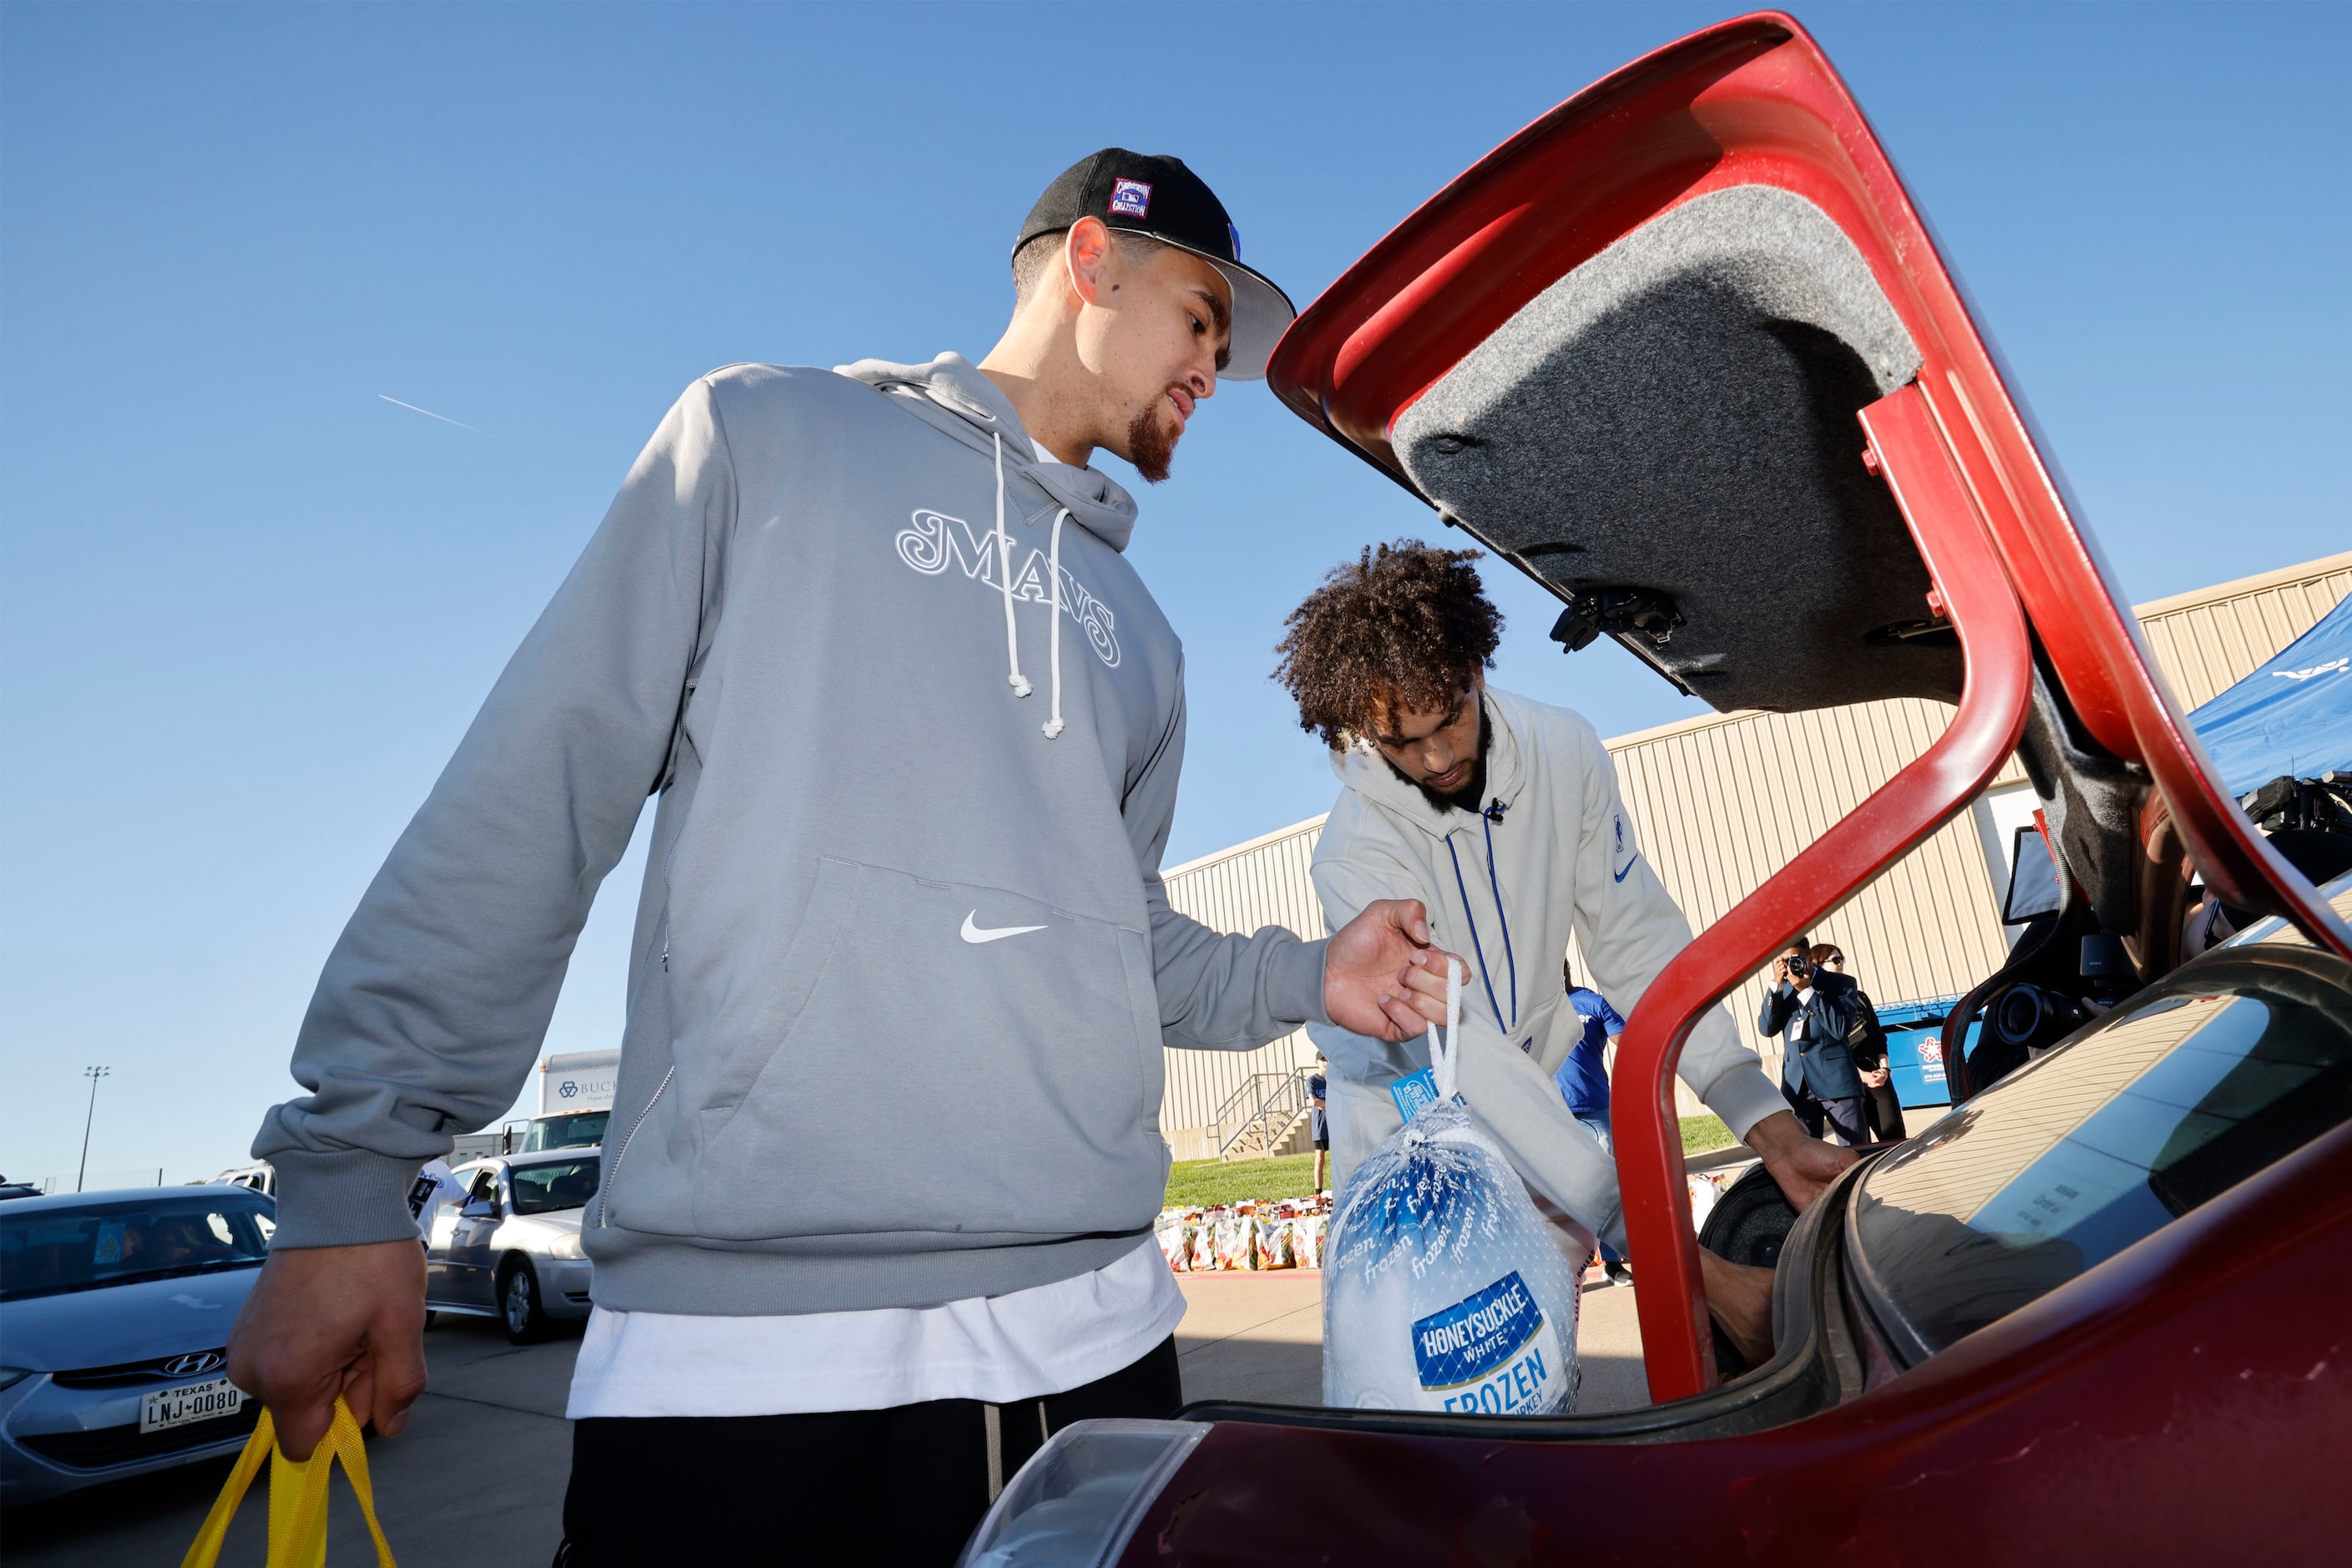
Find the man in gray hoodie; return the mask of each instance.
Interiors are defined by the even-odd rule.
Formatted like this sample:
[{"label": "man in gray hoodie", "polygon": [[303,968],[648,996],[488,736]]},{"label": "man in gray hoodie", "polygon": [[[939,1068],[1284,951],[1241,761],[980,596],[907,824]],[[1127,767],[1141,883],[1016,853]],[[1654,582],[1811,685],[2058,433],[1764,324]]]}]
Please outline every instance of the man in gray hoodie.
[{"label": "man in gray hoodie", "polygon": [[538,1052],[577,934],[650,793],[659,799],[635,930],[622,1058],[599,1191],[583,1219],[596,1297],[572,1391],[576,1456],[565,1521],[575,1564],[678,1560],[946,1563],[1003,1482],[1054,1426],[1088,1415],[1171,1413],[1178,1398],[1171,1331],[1183,1308],[1150,1234],[1164,1192],[1160,1047],[1249,1049],[1308,1021],[1394,1040],[1443,1015],[1444,966],[1417,903],[1381,902],[1326,942],[1216,934],[1169,909],[1159,877],[1185,736],[1181,645],[1125,556],[1136,506],[1087,460],[1107,448],[1155,481],[1215,377],[1255,377],[1291,310],[1278,289],[1239,263],[1237,233],[1208,187],[1176,161],[1109,149],[1075,165],[1041,199],[1015,245],[1016,315],[988,358],[821,370],[740,364],[701,378],[673,407],[333,948],[297,1043],[292,1072],[310,1092],[271,1111],[254,1146],[280,1173],[277,1244],[231,1341],[231,1375],[271,1407],[289,1453],[308,1452],[338,1394],[391,1434],[423,1385],[421,1267],[404,1196],[418,1168],[509,1104]]}]

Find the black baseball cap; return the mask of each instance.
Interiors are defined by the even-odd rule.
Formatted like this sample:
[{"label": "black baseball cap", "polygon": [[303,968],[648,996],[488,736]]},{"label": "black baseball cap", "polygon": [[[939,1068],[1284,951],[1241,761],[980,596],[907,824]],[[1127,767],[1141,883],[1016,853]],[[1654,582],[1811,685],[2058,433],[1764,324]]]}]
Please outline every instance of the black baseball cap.
[{"label": "black baseball cap", "polygon": [[1040,236],[1066,230],[1082,217],[1096,216],[1111,228],[1139,233],[1195,254],[1214,266],[1228,280],[1234,298],[1228,364],[1219,374],[1228,380],[1261,380],[1268,358],[1297,310],[1275,283],[1241,262],[1238,229],[1211,188],[1177,158],[1108,147],[1070,166],[1047,187],[1025,219],[1013,250]]}]

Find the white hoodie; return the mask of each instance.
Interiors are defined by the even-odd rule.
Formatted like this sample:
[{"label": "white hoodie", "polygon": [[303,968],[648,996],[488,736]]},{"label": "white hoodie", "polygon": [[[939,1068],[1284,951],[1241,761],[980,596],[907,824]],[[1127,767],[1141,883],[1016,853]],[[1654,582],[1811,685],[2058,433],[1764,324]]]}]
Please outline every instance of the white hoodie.
[{"label": "white hoodie", "polygon": [[[1601,1237],[1622,1247],[1623,1233],[1614,1161],[1572,1117],[1552,1077],[1582,1033],[1582,1018],[1566,1002],[1559,965],[1573,933],[1586,982],[1629,1017],[1654,976],[1692,940],[1689,925],[1640,851],[1620,797],[1612,761],[1582,716],[1488,687],[1483,702],[1490,733],[1485,788],[1486,813],[1436,809],[1375,752],[1360,747],[1334,754],[1333,768],[1345,786],[1320,835],[1311,870],[1328,925],[1335,931],[1377,899],[1420,899],[1428,910],[1434,941],[1466,963],[1457,1085],[1471,1111],[1533,1187]],[[1401,1121],[1388,1086],[1427,1064],[1425,1037],[1391,1045],[1322,1024],[1307,1030],[1330,1060],[1329,1114],[1335,1188]],[[1738,1134],[1787,1105],[1720,1006],[1697,1020],[1678,1064],[1681,1079]]]}]

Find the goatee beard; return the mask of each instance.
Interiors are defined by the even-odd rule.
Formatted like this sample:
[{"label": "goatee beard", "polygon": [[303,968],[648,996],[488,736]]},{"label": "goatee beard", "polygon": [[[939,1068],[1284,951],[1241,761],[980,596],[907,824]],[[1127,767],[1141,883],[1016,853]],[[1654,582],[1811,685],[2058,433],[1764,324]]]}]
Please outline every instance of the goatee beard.
[{"label": "goatee beard", "polygon": [[1477,755],[1471,776],[1461,790],[1450,795],[1440,795],[1421,781],[1411,776],[1382,755],[1381,759],[1399,780],[1411,785],[1420,793],[1433,810],[1442,814],[1455,809],[1475,813],[1481,810],[1480,798],[1486,789],[1487,758],[1491,739],[1491,731],[1482,710]]},{"label": "goatee beard", "polygon": [[1158,401],[1139,410],[1128,426],[1126,457],[1143,479],[1153,485],[1168,479],[1173,452],[1181,433],[1171,435],[1160,421]]}]

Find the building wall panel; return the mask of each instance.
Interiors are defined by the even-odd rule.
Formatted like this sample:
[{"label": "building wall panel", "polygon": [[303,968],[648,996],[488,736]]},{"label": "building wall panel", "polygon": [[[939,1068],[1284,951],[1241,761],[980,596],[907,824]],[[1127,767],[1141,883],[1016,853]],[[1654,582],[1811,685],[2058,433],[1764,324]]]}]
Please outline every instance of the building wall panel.
[{"label": "building wall panel", "polygon": [[2312,627],[2352,591],[2352,552],[2299,566],[2141,606],[2138,615],[2158,664],[2186,709],[2201,706]]},{"label": "building wall panel", "polygon": [[[1245,932],[1276,925],[1313,941],[1328,934],[1310,878],[1311,857],[1324,820],[1320,816],[1170,870],[1164,877],[1170,906],[1215,930]],[[1230,1097],[1255,1074],[1286,1071],[1313,1062],[1315,1049],[1302,1029],[1252,1052],[1164,1050],[1166,1083],[1160,1122],[1178,1158],[1204,1158],[1214,1152],[1202,1145],[1199,1135]]]}]

